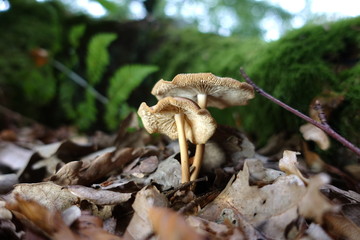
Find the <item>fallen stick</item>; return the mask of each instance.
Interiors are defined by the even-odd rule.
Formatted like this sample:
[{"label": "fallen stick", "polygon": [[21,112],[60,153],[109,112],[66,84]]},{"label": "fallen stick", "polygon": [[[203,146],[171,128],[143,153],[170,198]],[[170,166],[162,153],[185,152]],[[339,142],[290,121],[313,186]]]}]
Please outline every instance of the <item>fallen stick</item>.
[{"label": "fallen stick", "polygon": [[256,92],[282,107],[283,108],[289,111],[297,116],[314,125],[322,130],[330,136],[339,142],[359,156],[360,156],[360,149],[336,132],[327,124],[323,124],[314,120],[306,115],[291,107],[279,100],[267,93],[256,85],[250,78],[246,73],[243,68],[240,68],[240,72],[243,77],[246,81],[248,83],[253,86]]}]

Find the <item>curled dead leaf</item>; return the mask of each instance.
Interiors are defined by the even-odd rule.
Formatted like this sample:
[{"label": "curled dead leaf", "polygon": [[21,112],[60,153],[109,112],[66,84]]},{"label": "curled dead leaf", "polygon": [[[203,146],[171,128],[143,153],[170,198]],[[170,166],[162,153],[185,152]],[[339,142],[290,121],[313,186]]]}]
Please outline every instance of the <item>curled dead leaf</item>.
[{"label": "curled dead leaf", "polygon": [[283,171],[288,175],[294,174],[295,175],[299,177],[305,184],[308,184],[308,179],[305,178],[299,170],[297,166],[298,166],[296,155],[299,155],[300,153],[292,151],[286,150],[283,153],[283,159],[282,157],[279,161],[279,168]]},{"label": "curled dead leaf", "polygon": [[196,240],[201,240],[206,239],[200,235],[191,227],[186,223],[184,218],[179,214],[167,208],[155,207],[149,208],[149,218],[151,223],[153,227],[154,232],[158,235],[160,240],[185,240],[189,239]]},{"label": "curled dead leaf", "polygon": [[302,134],[305,140],[309,141],[313,141],[323,150],[327,150],[330,146],[330,142],[329,138],[325,133],[324,131],[313,125],[309,123],[308,123],[306,124],[305,124],[300,127],[300,131]]},{"label": "curled dead leaf", "polygon": [[168,202],[164,195],[159,192],[154,186],[150,186],[144,188],[137,193],[135,200],[132,206],[135,212],[126,230],[124,237],[126,239],[144,239],[149,236],[152,232],[152,230],[148,214],[149,209],[154,206],[159,207],[167,207]]}]

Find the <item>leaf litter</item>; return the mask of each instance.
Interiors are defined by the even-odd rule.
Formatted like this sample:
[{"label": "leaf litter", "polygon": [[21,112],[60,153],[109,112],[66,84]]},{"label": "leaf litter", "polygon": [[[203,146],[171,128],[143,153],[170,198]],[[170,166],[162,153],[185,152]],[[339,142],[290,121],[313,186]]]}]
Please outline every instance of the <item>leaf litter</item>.
[{"label": "leaf litter", "polygon": [[[343,175],[338,175],[314,172],[301,154],[300,139],[289,137],[282,146],[272,144],[258,152],[245,135],[236,129],[220,126],[206,146],[204,164],[198,181],[181,184],[181,174],[179,150],[177,143],[161,135],[149,135],[138,127],[137,118],[132,115],[123,122],[115,136],[99,133],[89,137],[75,138],[73,133],[63,134],[64,138],[57,137],[58,142],[42,142],[33,135],[27,139],[23,136],[16,136],[16,132],[4,134],[0,149],[1,182],[0,217],[0,239],[229,239],[356,239],[360,234],[360,196],[355,187],[358,182],[350,181]],[[194,154],[195,145],[190,145],[190,157]],[[50,139],[42,134],[41,139]]]}]

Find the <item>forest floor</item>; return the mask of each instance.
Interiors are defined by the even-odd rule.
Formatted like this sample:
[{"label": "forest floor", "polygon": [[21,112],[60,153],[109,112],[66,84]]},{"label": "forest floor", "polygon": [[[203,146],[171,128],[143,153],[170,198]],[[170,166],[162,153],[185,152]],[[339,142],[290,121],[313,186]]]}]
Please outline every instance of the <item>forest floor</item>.
[{"label": "forest floor", "polygon": [[[137,115],[131,115],[121,123],[116,134],[106,134],[100,131],[90,136],[81,136],[71,127],[63,127],[53,130],[38,124],[19,128],[13,127],[0,131],[0,239],[185,239],[357,239],[360,234],[360,213],[359,174],[344,171],[323,162],[316,153],[309,150],[309,145],[300,135],[288,136],[282,133],[274,136],[264,148],[255,150],[254,146],[244,133],[230,127],[220,126],[205,148],[204,160],[199,178],[195,181],[181,184],[181,170],[178,144],[162,135],[149,135],[144,129],[138,128]],[[195,146],[189,144],[190,158],[194,153]]]}]

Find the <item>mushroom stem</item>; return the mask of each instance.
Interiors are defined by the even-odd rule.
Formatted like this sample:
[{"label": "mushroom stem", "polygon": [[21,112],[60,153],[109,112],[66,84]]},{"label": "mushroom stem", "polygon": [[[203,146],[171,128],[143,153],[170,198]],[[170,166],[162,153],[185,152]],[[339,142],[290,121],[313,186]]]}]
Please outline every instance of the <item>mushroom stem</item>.
[{"label": "mushroom stem", "polygon": [[203,157],[204,152],[205,144],[198,144],[197,146],[196,144],[196,149],[195,153],[193,166],[195,167],[195,168],[191,175],[190,179],[191,181],[196,180],[199,174],[202,163]]},{"label": "mushroom stem", "polygon": [[182,174],[182,183],[184,183],[190,181],[188,153],[187,144],[185,135],[184,124],[184,115],[183,113],[179,113],[174,116],[177,128],[178,134],[178,138],[180,149],[181,164]]},{"label": "mushroom stem", "polygon": [[[191,175],[190,180],[196,180],[199,174],[202,163],[205,146],[205,144],[197,144],[196,147],[193,165],[195,169],[194,170]],[[200,108],[205,109],[207,105],[207,94],[198,94],[197,97],[197,101]]]},{"label": "mushroom stem", "polygon": [[207,94],[198,94],[197,97],[197,102],[200,107],[201,108],[205,109],[207,105]]}]

